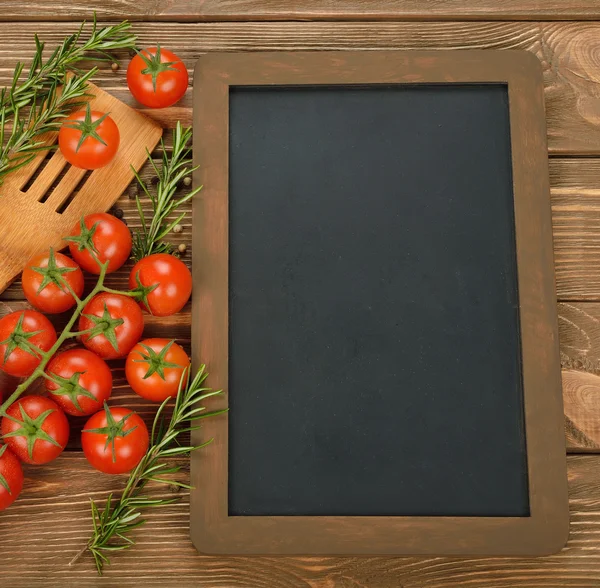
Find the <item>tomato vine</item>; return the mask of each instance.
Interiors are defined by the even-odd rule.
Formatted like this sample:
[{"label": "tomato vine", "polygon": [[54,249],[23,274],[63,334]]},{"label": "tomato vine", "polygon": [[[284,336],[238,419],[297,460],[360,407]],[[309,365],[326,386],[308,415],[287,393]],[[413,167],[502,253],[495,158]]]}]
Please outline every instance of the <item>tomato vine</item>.
[{"label": "tomato vine", "polygon": [[[6,416],[8,407],[16,401],[38,377],[44,377],[44,371],[48,363],[52,357],[67,340],[81,336],[90,331],[81,331],[73,330],[76,323],[88,303],[98,294],[102,292],[117,293],[126,296],[138,297],[139,293],[135,290],[125,291],[114,290],[105,286],[104,282],[109,262],[101,263],[97,260],[100,270],[96,284],[89,294],[85,298],[80,298],[70,287],[66,281],[61,277],[61,281],[66,288],[68,288],[76,303],[73,313],[62,332],[61,332],[53,346],[47,352],[36,347],[36,354],[40,357],[41,361],[31,375],[18,385],[14,392],[4,401],[0,407],[0,416]],[[89,248],[90,254],[95,257],[95,253]]]}]

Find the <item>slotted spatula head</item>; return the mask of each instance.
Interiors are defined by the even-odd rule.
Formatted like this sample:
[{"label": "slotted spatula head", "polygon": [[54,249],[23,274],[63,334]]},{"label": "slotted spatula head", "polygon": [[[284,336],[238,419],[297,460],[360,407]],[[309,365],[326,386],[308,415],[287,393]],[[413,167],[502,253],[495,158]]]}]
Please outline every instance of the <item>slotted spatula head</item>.
[{"label": "slotted spatula head", "polygon": [[[138,171],[147,159],[146,148],[151,152],[160,139],[162,132],[160,125],[90,83],[88,92],[95,97],[90,100],[91,109],[110,113],[120,132],[120,146],[115,158],[105,167],[91,172],[71,166],[64,158],[59,150],[40,152],[30,164],[7,176],[0,191],[0,294],[21,271],[31,257],[52,247],[59,250],[67,244],[61,238],[69,234],[82,215],[109,210],[134,177],[131,166]],[[44,138],[49,146],[57,142],[57,133],[53,133]]]}]

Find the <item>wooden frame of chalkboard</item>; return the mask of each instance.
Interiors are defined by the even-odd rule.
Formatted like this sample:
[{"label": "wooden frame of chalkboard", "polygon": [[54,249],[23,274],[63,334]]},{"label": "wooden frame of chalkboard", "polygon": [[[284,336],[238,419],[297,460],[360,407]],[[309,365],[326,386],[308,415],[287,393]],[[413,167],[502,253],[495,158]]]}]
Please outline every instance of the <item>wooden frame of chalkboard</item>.
[{"label": "wooden frame of chalkboard", "polygon": [[518,51],[454,51],[444,52],[400,51],[396,52],[330,52],[210,54],[200,58],[194,74],[194,130],[195,184],[205,186],[193,205],[194,286],[192,347],[194,364],[207,363],[210,386],[225,391],[210,404],[212,408],[227,407],[229,358],[228,335],[229,93],[232,86],[262,86],[406,84],[507,84],[509,105],[523,387],[530,516],[230,516],[228,505],[228,415],[206,420],[202,431],[193,433],[195,442],[212,436],[216,439],[208,449],[192,454],[191,533],[194,544],[202,553],[256,554],[425,555],[541,555],[561,549],[568,535],[568,515],[565,449],[559,355],[543,89],[540,62],[530,53]]}]

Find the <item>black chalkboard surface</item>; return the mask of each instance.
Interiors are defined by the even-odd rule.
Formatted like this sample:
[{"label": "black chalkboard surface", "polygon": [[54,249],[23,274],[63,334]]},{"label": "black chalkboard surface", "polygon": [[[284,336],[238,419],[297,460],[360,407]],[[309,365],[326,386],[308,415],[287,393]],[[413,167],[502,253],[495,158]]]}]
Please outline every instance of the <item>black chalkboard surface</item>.
[{"label": "black chalkboard surface", "polygon": [[230,410],[205,422],[192,441],[216,440],[208,449],[192,454],[192,536],[196,546],[205,553],[270,554],[341,554],[537,555],[557,551],[565,542],[568,529],[566,470],[542,75],[538,59],[524,52],[406,52],[208,54],[200,59],[194,78],[196,184],[205,186],[194,202],[194,275],[192,347],[195,365],[207,364],[207,385],[224,393],[209,399],[210,408]]},{"label": "black chalkboard surface", "polygon": [[404,85],[400,86],[233,88],[230,94],[230,322],[229,511],[235,515],[428,515],[525,516],[529,511],[524,430],[508,101],[506,85]]}]

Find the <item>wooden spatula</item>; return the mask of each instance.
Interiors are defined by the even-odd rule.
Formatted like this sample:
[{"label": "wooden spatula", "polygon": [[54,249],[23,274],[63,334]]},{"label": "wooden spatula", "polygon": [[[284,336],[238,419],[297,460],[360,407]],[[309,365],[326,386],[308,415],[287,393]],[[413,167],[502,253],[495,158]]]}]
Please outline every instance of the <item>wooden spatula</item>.
[{"label": "wooden spatula", "polygon": [[[53,247],[58,250],[66,245],[61,238],[68,234],[82,215],[108,210],[125,190],[134,177],[130,165],[139,170],[147,158],[146,149],[152,151],[162,135],[162,129],[158,124],[90,83],[88,92],[94,96],[90,101],[92,110],[108,112],[118,126],[120,133],[120,147],[113,161],[106,167],[91,172],[71,166],[57,149],[48,159],[48,151],[39,153],[31,163],[6,177],[4,184],[0,188],[0,294],[21,271],[31,256]],[[57,132],[44,138],[49,146],[57,142]],[[56,185],[56,180],[64,170],[64,175]]]}]

